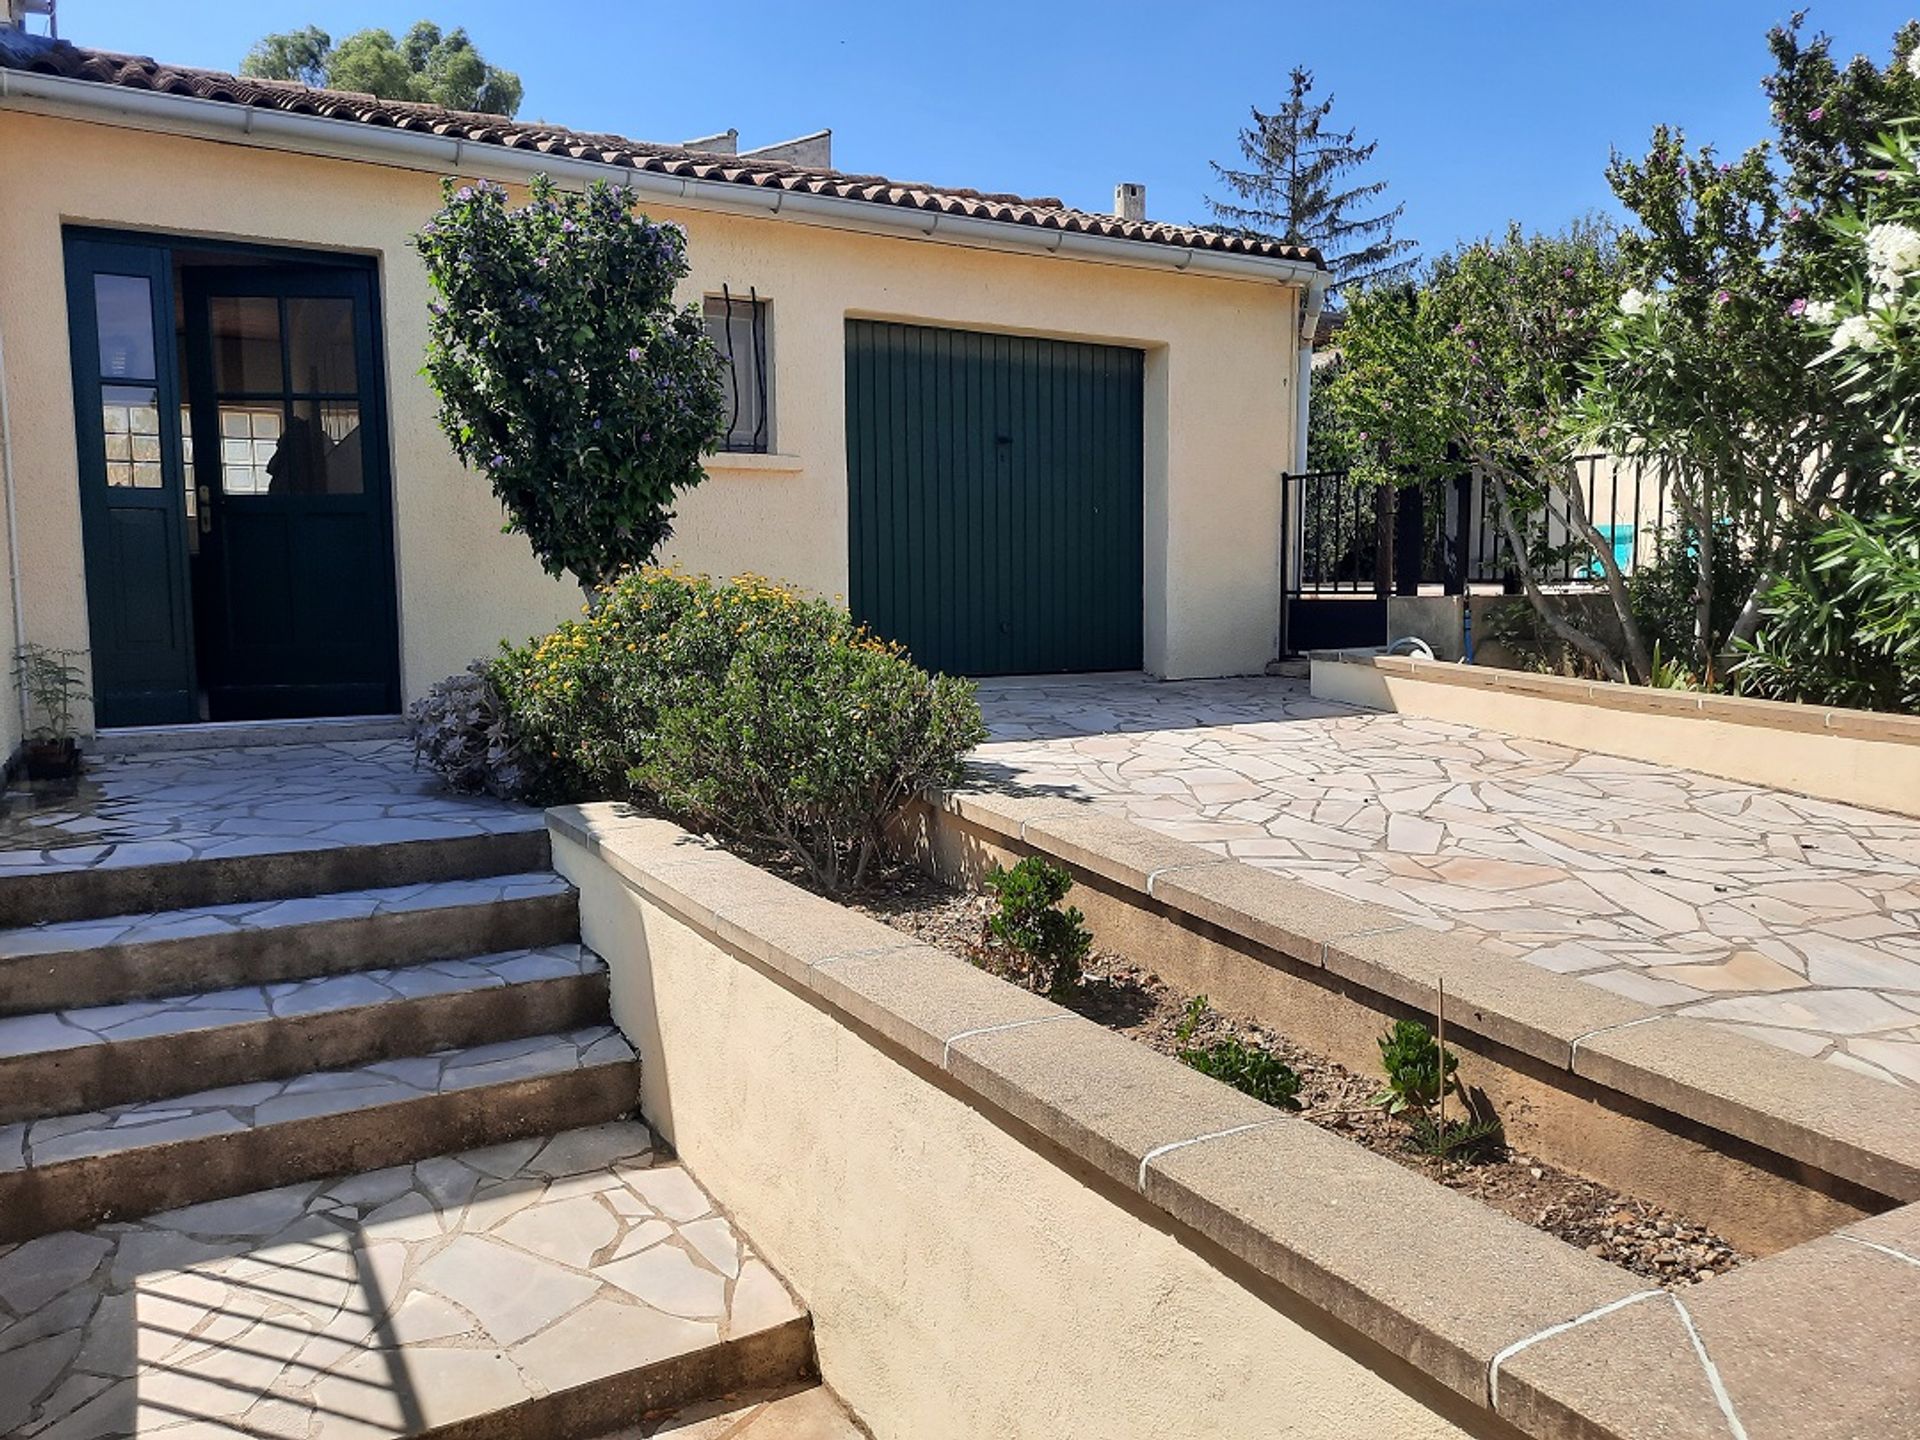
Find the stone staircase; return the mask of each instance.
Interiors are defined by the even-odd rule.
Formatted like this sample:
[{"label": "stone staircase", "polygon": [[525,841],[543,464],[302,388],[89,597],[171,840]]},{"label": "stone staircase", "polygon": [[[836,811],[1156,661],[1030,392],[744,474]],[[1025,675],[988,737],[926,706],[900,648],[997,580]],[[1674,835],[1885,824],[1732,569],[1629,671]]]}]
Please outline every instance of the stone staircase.
[{"label": "stone staircase", "polygon": [[640,1060],[609,1020],[605,966],[579,943],[574,894],[547,866],[545,830],[528,811],[458,835],[381,825],[311,843],[212,845],[127,837],[102,849],[0,853],[0,1434],[62,1439],[169,1434],[591,1436],[746,1387],[804,1384],[813,1367],[810,1321],[692,1178],[633,1119]]}]

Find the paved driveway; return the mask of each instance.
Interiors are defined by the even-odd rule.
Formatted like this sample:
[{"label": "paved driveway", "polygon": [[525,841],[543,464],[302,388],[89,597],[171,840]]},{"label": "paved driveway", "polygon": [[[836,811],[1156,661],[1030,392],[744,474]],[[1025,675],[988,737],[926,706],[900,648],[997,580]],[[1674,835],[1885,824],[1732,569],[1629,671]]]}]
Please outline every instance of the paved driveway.
[{"label": "paved driveway", "polygon": [[1901,1084],[1920,1085],[1920,821],[1450,723],[1384,714],[1313,700],[1302,682],[1276,679],[1164,683],[1124,676],[983,682],[980,695],[993,736],[976,757],[992,777],[1074,790],[1146,826],[1357,899],[1376,902],[1427,923],[1481,937],[1490,951],[1516,956],[1676,1013],[1731,1026],[1786,1048]]}]

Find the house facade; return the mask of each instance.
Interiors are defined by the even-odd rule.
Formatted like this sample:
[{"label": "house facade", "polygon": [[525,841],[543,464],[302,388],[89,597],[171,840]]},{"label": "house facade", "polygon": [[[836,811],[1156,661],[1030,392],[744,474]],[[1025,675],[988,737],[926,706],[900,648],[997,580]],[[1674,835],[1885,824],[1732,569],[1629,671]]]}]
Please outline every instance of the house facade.
[{"label": "house facade", "polygon": [[[1032,201],[844,175],[813,164],[659,146],[108,56],[0,30],[0,469],[7,506],[0,630],[18,644],[84,651],[99,726],[396,712],[440,677],[577,609],[578,589],[544,575],[479,476],[462,469],[441,432],[422,364],[431,295],[409,238],[438,208],[440,178],[630,184],[648,215],[686,227],[692,272],[684,288],[731,357],[732,434],[682,503],[667,560],[716,576],[754,571],[837,597],[935,667],[968,673],[1132,669],[1179,678],[1256,671],[1275,655],[1279,605],[1279,475],[1298,464],[1306,349],[1326,275],[1313,253]],[[0,709],[8,749],[22,731],[17,695]]]}]

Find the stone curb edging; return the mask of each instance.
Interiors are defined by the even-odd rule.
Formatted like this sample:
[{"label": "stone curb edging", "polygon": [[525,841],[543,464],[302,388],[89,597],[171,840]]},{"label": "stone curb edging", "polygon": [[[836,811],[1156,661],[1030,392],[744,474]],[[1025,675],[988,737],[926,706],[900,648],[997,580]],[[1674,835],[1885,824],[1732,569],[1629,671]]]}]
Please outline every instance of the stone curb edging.
[{"label": "stone curb edging", "polygon": [[[611,804],[549,811],[554,838],[605,865],[639,896],[741,961],[783,978],[822,1008],[936,1072],[975,1106],[1045,1137],[1119,1187],[1453,1391],[1541,1438],[1727,1433],[1733,1416],[1795,1415],[1786,1432],[1807,1437],[1864,1433],[1859,1421],[1920,1403],[1920,1377],[1897,1374],[1885,1359],[1920,1322],[1920,1288],[1909,1280],[1907,1258],[1920,1252],[1920,1205],[1876,1217],[1688,1291],[1686,1305],[1626,1304],[1645,1292],[1644,1281],[1305,1122],[1294,1121],[1135,1042],[769,874],[673,825]],[[1160,838],[1143,833],[1123,868],[1162,858]],[[1623,1387],[1621,1366],[1633,1365],[1648,1383]],[[1829,1317],[1826,1328],[1806,1335],[1807,1317]]]},{"label": "stone curb edging", "polygon": [[1421,926],[1386,908],[1352,900],[1096,811],[1076,798],[957,790],[930,802],[938,810],[1002,840],[1041,852],[1136,896],[1415,1010],[1430,1011],[1437,982],[1445,980],[1449,1026],[1863,1188],[1896,1204],[1920,1200],[1920,1094],[1840,1069],[1702,1022],[1674,1016],[1523,960],[1490,955],[1469,939]]},{"label": "stone curb edging", "polygon": [[1333,650],[1311,652],[1310,661],[1360,666],[1438,684],[1503,691],[1621,711],[1702,718],[1772,730],[1831,735],[1887,743],[1920,746],[1920,717],[1698,692],[1626,685],[1483,666],[1466,665],[1366,651]]}]

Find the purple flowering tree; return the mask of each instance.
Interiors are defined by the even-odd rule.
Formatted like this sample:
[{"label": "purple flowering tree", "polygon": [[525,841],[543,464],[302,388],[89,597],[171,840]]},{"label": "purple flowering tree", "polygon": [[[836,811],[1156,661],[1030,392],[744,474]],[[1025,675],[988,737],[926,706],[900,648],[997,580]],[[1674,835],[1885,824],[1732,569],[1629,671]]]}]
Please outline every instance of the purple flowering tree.
[{"label": "purple flowering tree", "polygon": [[549,574],[571,572],[590,593],[625,569],[650,562],[671,532],[673,497],[703,480],[702,457],[725,433],[721,360],[707,336],[697,307],[676,305],[673,287],[688,274],[685,232],[635,213],[633,193],[598,182],[583,193],[559,191],[543,175],[532,180],[527,205],[511,209],[501,186],[443,184],[444,207],[414,238],[434,289],[425,372],[441,398],[440,421],[464,464],[486,474],[508,514],[507,530],[522,533]]}]

